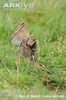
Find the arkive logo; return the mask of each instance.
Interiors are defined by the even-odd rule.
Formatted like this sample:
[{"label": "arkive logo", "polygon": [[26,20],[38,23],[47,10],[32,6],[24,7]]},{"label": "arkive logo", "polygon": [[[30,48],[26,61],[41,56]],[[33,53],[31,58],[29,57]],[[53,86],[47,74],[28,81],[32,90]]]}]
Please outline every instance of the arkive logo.
[{"label": "arkive logo", "polygon": [[14,2],[8,3],[6,2],[3,6],[3,8],[34,8],[35,7],[35,3],[31,2],[31,3],[20,2],[16,3],[17,2],[13,3]]}]

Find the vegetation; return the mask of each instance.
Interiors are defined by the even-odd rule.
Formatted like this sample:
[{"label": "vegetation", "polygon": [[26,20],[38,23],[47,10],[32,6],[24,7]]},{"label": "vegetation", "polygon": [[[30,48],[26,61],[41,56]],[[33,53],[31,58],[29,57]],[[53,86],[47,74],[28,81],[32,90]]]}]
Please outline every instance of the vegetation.
[{"label": "vegetation", "polygon": [[[63,94],[65,93],[66,83],[66,12],[66,0],[43,0],[39,1],[37,0],[33,0],[33,2],[35,2],[35,8],[31,9],[18,8],[13,8],[7,9],[9,8],[3,8],[3,4],[5,3],[5,0],[1,0],[3,1],[0,1],[0,39],[0,89],[5,89],[13,87],[13,89],[19,88],[18,89],[19,93],[21,90],[27,94],[28,93],[46,94],[50,94],[49,95],[54,93],[57,92],[57,94],[60,94],[60,89],[61,90],[65,92],[61,92],[61,94]],[[27,26],[28,24],[28,29],[30,33],[31,34],[35,36],[39,41],[40,45],[40,52],[37,56],[38,61],[45,65],[51,72],[51,74],[49,74],[38,69],[31,65],[29,63],[26,59],[19,62],[18,57],[18,47],[14,47],[11,43],[11,37],[14,31],[17,30],[21,22],[26,22]],[[52,81],[53,81],[53,86],[57,87],[54,90],[50,91],[47,86],[44,85],[43,82],[44,79],[48,79]],[[8,2],[13,2],[13,0],[8,0]],[[32,0],[28,0],[28,2],[31,2]],[[14,0],[15,3],[18,0]],[[20,3],[21,0],[19,0]],[[22,0],[23,3],[24,0]],[[25,0],[26,3],[27,0]],[[58,91],[59,89],[59,92]]]}]

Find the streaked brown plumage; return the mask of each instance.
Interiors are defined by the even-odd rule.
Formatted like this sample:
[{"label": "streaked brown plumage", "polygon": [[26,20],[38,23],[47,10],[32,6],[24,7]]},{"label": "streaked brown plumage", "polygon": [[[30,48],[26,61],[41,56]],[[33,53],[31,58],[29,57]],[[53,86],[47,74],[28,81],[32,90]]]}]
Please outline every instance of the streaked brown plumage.
[{"label": "streaked brown plumage", "polygon": [[38,50],[39,45],[38,40],[35,39],[35,37],[30,35],[25,24],[26,23],[22,23],[19,28],[14,34],[12,37],[12,44],[18,46],[19,46],[19,54],[20,58],[26,57],[29,58],[29,59],[34,61],[35,59],[35,55]]}]

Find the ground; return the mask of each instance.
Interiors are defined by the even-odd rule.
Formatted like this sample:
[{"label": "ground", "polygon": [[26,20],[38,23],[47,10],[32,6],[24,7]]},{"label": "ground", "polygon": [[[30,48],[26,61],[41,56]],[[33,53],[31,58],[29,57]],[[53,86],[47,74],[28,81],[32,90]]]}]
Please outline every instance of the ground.
[{"label": "ground", "polygon": [[[3,8],[3,4],[6,2],[3,0],[1,1],[0,2],[0,43],[0,87],[1,91],[0,93],[1,97],[3,100],[7,100],[7,97],[10,97],[5,95],[11,95],[11,93],[9,92],[13,91],[12,99],[11,100],[15,99],[17,100],[19,98],[15,97],[13,99],[13,95],[19,95],[23,93],[24,94],[32,94],[51,95],[58,95],[56,94],[65,95],[66,93],[66,12],[66,1],[64,0],[44,0],[40,1],[34,0],[33,1],[35,4],[35,8],[31,9],[25,9],[19,8],[21,9],[13,8],[9,9],[7,8]],[[23,60],[20,62],[19,63],[18,56],[18,47],[14,47],[11,43],[11,37],[13,33],[17,30],[21,22],[25,22],[27,24],[30,34],[34,35],[39,41],[40,47],[40,53],[36,55],[37,57],[38,62],[39,62],[45,65],[51,72],[51,74],[49,74],[40,70],[40,69],[35,68],[35,66],[30,65],[30,63],[26,60],[28,59]],[[54,82],[54,87],[56,84],[56,87],[53,91],[51,88],[51,90],[46,86],[43,84],[43,80],[46,79],[46,78]],[[8,0],[8,2],[13,2],[13,0]],[[28,1],[28,2],[32,2],[32,0],[28,0]],[[50,98],[49,100],[53,100],[53,98]],[[14,0],[14,2],[17,2],[17,0]],[[25,3],[27,1],[27,0],[25,0]],[[47,97],[47,100],[49,99]],[[59,100],[59,98],[56,99]],[[63,98],[60,99],[63,100]],[[22,0],[23,2],[24,0]],[[20,2],[21,0],[19,1]]]}]

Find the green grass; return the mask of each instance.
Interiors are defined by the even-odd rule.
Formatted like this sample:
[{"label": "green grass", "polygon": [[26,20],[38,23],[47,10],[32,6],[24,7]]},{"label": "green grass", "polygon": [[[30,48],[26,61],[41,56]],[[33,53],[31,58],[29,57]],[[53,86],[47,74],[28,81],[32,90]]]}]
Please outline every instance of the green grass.
[{"label": "green grass", "polygon": [[[57,84],[58,87],[58,85],[63,86],[64,83],[66,83],[66,39],[65,41],[66,37],[66,13],[65,15],[66,9],[66,1],[64,0],[50,0],[52,1],[46,0],[39,1],[35,0],[33,1],[36,3],[36,7],[33,9],[20,9],[22,10],[14,9],[10,9],[10,10],[2,8],[2,5],[6,2],[4,1],[0,1],[1,8],[0,13],[0,89],[6,89],[12,86],[21,90],[26,91],[26,93],[31,93],[35,93],[35,90],[37,90],[36,93],[45,94],[49,94],[54,91],[52,91],[50,92],[46,86],[42,84],[42,79],[47,78],[47,77],[51,80],[58,82],[54,84]],[[18,48],[13,46],[11,43],[11,36],[16,29],[17,29],[21,22],[26,22],[27,26],[28,24],[28,29],[30,33],[31,34],[35,36],[39,41],[40,45],[40,52],[38,57],[38,61],[44,64],[52,73],[50,75],[45,72],[43,72],[40,70],[29,64],[29,62],[25,60],[23,60],[20,62],[19,63],[18,56]],[[8,0],[9,2],[14,1],[12,0]],[[62,95],[64,93],[63,91]],[[28,0],[31,1],[33,0]],[[56,89],[54,92],[55,93]],[[64,89],[65,91],[65,88]],[[32,92],[31,91],[32,89]]]}]

